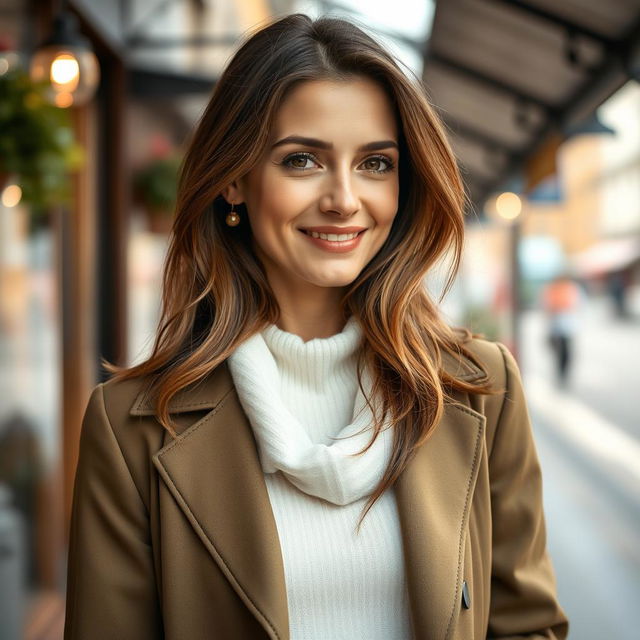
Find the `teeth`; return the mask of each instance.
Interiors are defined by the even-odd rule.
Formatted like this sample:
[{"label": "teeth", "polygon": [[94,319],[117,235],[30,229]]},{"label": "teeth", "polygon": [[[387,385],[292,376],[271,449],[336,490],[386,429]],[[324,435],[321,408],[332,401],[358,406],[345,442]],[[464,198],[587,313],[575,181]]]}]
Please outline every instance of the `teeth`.
[{"label": "teeth", "polygon": [[332,234],[320,233],[313,231],[309,230],[305,232],[315,238],[320,238],[331,241],[343,241],[352,239],[356,237],[359,232],[348,234]]}]

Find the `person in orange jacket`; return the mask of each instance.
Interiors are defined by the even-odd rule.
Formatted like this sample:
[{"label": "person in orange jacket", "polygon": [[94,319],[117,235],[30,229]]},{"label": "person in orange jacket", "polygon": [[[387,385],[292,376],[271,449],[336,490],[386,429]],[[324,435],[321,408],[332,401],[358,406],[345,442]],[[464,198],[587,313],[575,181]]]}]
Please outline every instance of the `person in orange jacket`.
[{"label": "person in orange jacket", "polygon": [[577,314],[581,298],[581,292],[577,284],[567,274],[561,274],[552,280],[543,290],[542,300],[548,321],[548,339],[553,352],[555,368],[558,381],[563,387],[568,382],[573,356],[573,337],[576,330]]}]

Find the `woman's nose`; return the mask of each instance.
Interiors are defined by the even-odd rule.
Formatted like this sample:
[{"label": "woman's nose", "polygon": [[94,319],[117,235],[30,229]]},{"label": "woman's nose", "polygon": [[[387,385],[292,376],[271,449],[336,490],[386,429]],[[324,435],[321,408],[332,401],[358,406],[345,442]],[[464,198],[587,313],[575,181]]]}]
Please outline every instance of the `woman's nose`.
[{"label": "woman's nose", "polygon": [[334,212],[339,213],[344,216],[350,216],[357,212],[360,208],[360,200],[354,184],[352,176],[347,172],[342,172],[331,177],[327,190],[322,199],[321,207],[324,212]]}]

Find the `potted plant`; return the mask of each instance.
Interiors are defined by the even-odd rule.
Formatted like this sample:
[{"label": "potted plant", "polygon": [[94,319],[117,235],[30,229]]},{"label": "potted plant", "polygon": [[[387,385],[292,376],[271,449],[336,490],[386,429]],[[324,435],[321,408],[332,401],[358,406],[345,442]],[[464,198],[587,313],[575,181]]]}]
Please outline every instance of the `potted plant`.
[{"label": "potted plant", "polygon": [[178,179],[181,157],[173,150],[167,149],[153,158],[134,173],[134,200],[146,210],[150,230],[161,233],[168,233],[171,227],[176,199]]},{"label": "potted plant", "polygon": [[12,178],[22,189],[22,201],[30,206],[34,214],[43,214],[51,206],[69,202],[71,198],[69,173],[76,170],[83,164],[84,158],[83,150],[76,142],[68,112],[47,102],[44,92],[45,87],[32,81],[26,71],[17,66],[10,68],[0,76],[0,189]]}]

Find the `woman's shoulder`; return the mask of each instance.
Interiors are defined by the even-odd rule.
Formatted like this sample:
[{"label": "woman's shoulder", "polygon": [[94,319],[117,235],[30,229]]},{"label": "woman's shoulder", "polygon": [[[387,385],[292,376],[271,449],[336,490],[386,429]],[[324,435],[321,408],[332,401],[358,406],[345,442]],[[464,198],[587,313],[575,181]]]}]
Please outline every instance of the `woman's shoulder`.
[{"label": "woman's shoulder", "polygon": [[96,386],[102,386],[105,402],[113,413],[128,414],[141,394],[148,388],[152,381],[152,377],[148,375],[131,378],[121,378],[114,376]]},{"label": "woman's shoulder", "polygon": [[466,349],[494,383],[503,386],[507,383],[507,376],[510,368],[514,366],[517,368],[514,357],[506,345],[501,342],[492,340],[479,336],[472,336],[462,345]]},{"label": "woman's shoulder", "polygon": [[[115,377],[96,385],[91,392],[85,413],[83,429],[87,429],[96,424],[102,424],[111,431],[117,440],[126,437],[126,433],[134,423],[141,423],[140,414],[136,412],[136,407],[152,382],[148,375],[140,377],[123,379]],[[156,422],[154,426],[160,426]]]},{"label": "woman's shoulder", "polygon": [[125,379],[115,377],[94,386],[86,407],[80,435],[78,466],[78,475],[82,478],[92,478],[98,469],[108,469],[107,473],[114,475],[113,482],[124,476],[130,479],[148,509],[150,502],[150,488],[149,481],[153,455],[165,446],[172,438],[165,428],[151,415],[136,415],[133,409],[140,394],[144,392],[149,380],[148,376]]},{"label": "woman's shoulder", "polygon": [[493,387],[503,388],[507,382],[508,369],[516,366],[512,354],[503,343],[490,340],[484,337],[467,333],[460,337],[457,353],[443,352],[444,367],[449,373],[466,382],[475,382],[487,378]]},{"label": "woman's shoulder", "polygon": [[[102,413],[116,434],[120,431],[150,432],[154,435],[157,431],[169,433],[159,422],[156,405],[159,381],[157,375],[148,373],[140,376],[130,377],[114,376],[108,380],[95,386],[92,393],[87,410],[94,415]],[[225,398],[232,387],[232,380],[224,361],[201,378],[178,390],[169,400],[168,409],[176,433],[180,433],[195,418],[215,408]]]},{"label": "woman's shoulder", "polygon": [[90,395],[86,411],[87,415],[94,418],[102,417],[114,428],[124,424],[132,413],[137,401],[148,387],[151,381],[149,375],[132,378],[121,378],[114,376],[109,379],[94,386]]},{"label": "woman's shoulder", "polygon": [[229,393],[231,381],[225,366],[219,366],[202,379],[177,392],[168,405],[174,434],[162,425],[157,415],[152,386],[158,379],[151,374],[127,378],[114,376],[107,381],[97,384],[93,389],[87,405],[83,421],[80,440],[80,458],[83,462],[82,468],[86,473],[93,464],[109,455],[120,470],[130,475],[144,501],[148,505],[152,460],[159,451],[171,443],[187,429],[217,407]]},{"label": "woman's shoulder", "polygon": [[85,440],[87,445],[100,441],[111,442],[118,447],[127,461],[135,466],[135,461],[147,457],[149,452],[160,448],[163,444],[165,430],[160,423],[145,416],[135,415],[134,409],[137,400],[147,387],[150,381],[148,376],[123,379],[115,377],[94,386],[87,403],[82,426],[81,439]]},{"label": "woman's shoulder", "polygon": [[[493,438],[493,434],[501,419],[505,419],[508,415],[521,422],[527,418],[527,411],[521,375],[517,362],[510,350],[503,343],[476,336],[468,336],[461,344],[460,360],[465,362],[468,369],[473,369],[479,373],[475,380],[479,383],[486,376],[490,392],[473,392],[461,393],[456,399],[487,418],[487,437],[490,442]],[[468,377],[465,382],[474,382]]]}]

